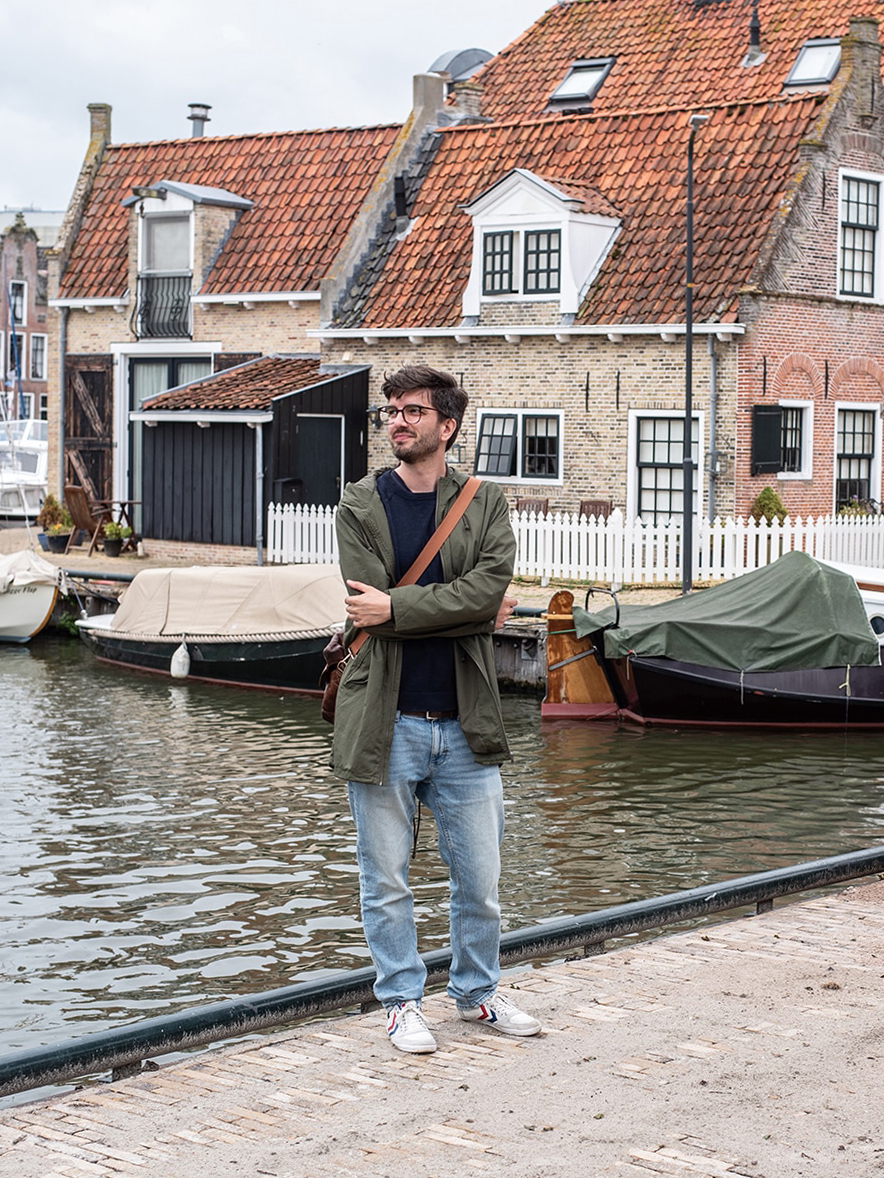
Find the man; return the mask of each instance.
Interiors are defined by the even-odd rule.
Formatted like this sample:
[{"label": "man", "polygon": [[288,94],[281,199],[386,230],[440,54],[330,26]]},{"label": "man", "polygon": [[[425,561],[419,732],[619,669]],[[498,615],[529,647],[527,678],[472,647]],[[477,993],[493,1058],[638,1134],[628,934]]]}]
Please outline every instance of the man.
[{"label": "man", "polygon": [[346,598],[349,642],[356,628],[371,635],[345,669],[336,704],[333,762],[335,772],[346,780],[356,829],[363,925],[376,970],[375,994],[386,1010],[388,1036],[395,1047],[407,1052],[432,1052],[437,1046],[420,1010],[426,970],[419,955],[408,872],[413,820],[418,803],[426,803],[437,821],[439,851],[450,875],[450,933],[452,960],[447,990],[463,1020],[481,1022],[507,1034],[534,1035],[541,1024],[498,993],[500,918],[497,892],[504,809],[499,764],[509,756],[497,688],[491,633],[516,602],[504,595],[512,576],[515,546],[504,495],[495,484],[482,483],[464,515],[416,585],[395,587],[455,500],[467,478],[446,466],[445,453],[457,436],[468,399],[452,376],[424,366],[402,368],[384,381],[385,405],[380,409],[398,465],[346,486],[336,517],[342,574],[352,594]]}]

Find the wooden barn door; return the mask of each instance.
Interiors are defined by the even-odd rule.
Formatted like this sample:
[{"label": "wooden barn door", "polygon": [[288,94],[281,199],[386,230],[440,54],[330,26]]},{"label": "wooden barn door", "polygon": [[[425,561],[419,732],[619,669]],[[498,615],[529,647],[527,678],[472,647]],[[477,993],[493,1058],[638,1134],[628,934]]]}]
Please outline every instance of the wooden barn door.
[{"label": "wooden barn door", "polygon": [[65,481],[81,485],[94,500],[110,500],[113,496],[113,357],[103,355],[87,356],[66,356],[65,365],[64,452]]}]

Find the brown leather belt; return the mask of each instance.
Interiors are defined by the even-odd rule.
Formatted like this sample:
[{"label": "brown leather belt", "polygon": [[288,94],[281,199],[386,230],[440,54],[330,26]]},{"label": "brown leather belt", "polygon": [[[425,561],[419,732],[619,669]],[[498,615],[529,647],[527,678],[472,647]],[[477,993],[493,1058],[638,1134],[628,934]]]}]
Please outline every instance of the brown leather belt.
[{"label": "brown leather belt", "polygon": [[449,710],[445,711],[429,711],[423,712],[401,711],[401,715],[412,717],[421,718],[428,721],[446,719],[456,719],[459,713],[455,710]]}]

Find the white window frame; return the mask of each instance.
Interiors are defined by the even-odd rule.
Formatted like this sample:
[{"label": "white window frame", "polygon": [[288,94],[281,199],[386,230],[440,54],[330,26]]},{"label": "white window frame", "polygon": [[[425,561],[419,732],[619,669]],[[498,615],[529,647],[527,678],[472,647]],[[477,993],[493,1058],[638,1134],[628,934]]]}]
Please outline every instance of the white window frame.
[{"label": "white window frame", "polygon": [[42,361],[42,375],[35,375],[31,367],[29,370],[29,379],[36,381],[47,381],[47,373],[48,335],[44,333],[31,333],[29,349],[31,365],[33,365],[34,355],[34,341],[40,338],[43,342]]},{"label": "white window frame", "polygon": [[12,366],[11,343],[13,335],[22,342],[18,351],[18,357],[22,381],[27,379],[27,361],[28,353],[26,332],[17,330],[13,333],[7,333],[7,350],[5,354],[5,363],[4,376],[14,371]]},{"label": "white window frame", "polygon": [[[167,274],[171,275],[192,273],[194,253],[194,228],[193,201],[173,193],[168,193],[164,201],[157,198],[145,198],[142,204],[138,222],[138,273],[148,276],[152,274]],[[172,271],[156,271],[148,269],[146,265],[147,245],[147,223],[174,217],[180,218],[185,216],[189,218],[188,262],[185,268]]]},{"label": "white window frame", "polygon": [[781,470],[777,472],[777,479],[782,481],[811,479],[813,474],[813,425],[814,405],[813,401],[793,399],[779,399],[778,404],[781,409],[799,409],[803,411],[801,446],[801,462],[799,470],[794,472]]},{"label": "white window frame", "polygon": [[[884,304],[884,243],[884,174],[867,172],[850,168],[839,169],[837,232],[837,263],[835,277],[835,294],[839,299],[858,301],[869,304]],[[841,277],[843,265],[843,233],[844,223],[842,216],[845,182],[850,179],[874,183],[878,185],[879,200],[878,207],[878,224],[875,235],[875,253],[873,273],[873,293],[869,295],[854,293],[841,293]]]},{"label": "white window frame", "polygon": [[[9,304],[9,316],[16,327],[25,327],[27,323],[28,313],[28,284],[26,280],[16,279],[8,281],[8,288],[6,293]],[[13,312],[14,302],[12,295],[12,289],[15,287],[22,287],[22,293],[21,301],[22,315],[21,319],[16,319]]]},{"label": "white window frame", "polygon": [[558,422],[558,476],[554,478],[532,475],[528,476],[520,474],[506,476],[487,473],[481,473],[480,478],[510,486],[563,486],[564,479],[564,410],[537,406],[525,409],[518,409],[508,406],[485,406],[476,410],[476,441],[474,455],[474,464],[478,453],[478,446],[482,431],[482,421],[487,416],[504,416],[516,418],[516,469],[521,472],[524,468],[523,435],[525,418],[556,418]]},{"label": "white window frame", "polygon": [[834,415],[832,445],[832,476],[831,489],[833,510],[836,510],[837,499],[838,465],[839,452],[838,448],[839,416],[842,411],[870,412],[874,414],[874,452],[870,461],[869,498],[880,501],[881,497],[881,458],[882,436],[881,405],[877,403],[836,401],[834,405]]},{"label": "white window frame", "polygon": [[[627,438],[627,518],[631,521],[638,518],[639,494],[638,430],[638,421],[651,418],[662,419],[677,419],[684,420],[684,411],[677,408],[668,410],[632,409],[628,411]],[[694,470],[693,493],[696,502],[695,521],[702,516],[705,479],[705,457],[703,440],[706,436],[705,411],[692,410],[692,422],[697,423],[697,464]]]}]

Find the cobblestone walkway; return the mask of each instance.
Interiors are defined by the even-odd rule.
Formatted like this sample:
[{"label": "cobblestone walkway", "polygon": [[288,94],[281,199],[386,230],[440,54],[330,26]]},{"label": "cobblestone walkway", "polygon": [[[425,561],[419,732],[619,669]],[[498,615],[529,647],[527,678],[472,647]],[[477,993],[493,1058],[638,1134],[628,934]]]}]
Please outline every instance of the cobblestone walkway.
[{"label": "cobblestone walkway", "polygon": [[6,1178],[194,1178],[242,1175],[281,1178],[445,1178],[474,1174],[584,1178],[675,1178],[869,1178],[884,1173],[884,1001],[884,885],[879,883],[614,950],[606,955],[506,974],[507,989],[545,1022],[543,1036],[512,1040],[458,1021],[448,1000],[434,995],[424,1005],[441,1047],[432,1056],[408,1057],[395,1052],[385,1040],[380,1012],[323,1021],[180,1060],[115,1084],[101,1084],[0,1112],[0,1176]]}]

